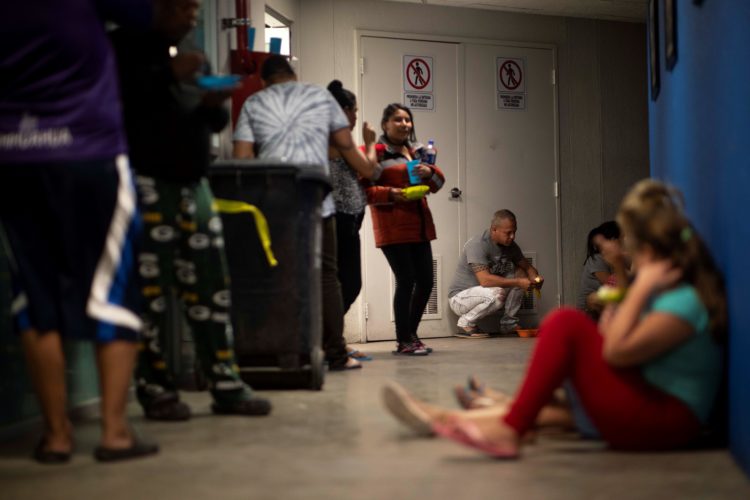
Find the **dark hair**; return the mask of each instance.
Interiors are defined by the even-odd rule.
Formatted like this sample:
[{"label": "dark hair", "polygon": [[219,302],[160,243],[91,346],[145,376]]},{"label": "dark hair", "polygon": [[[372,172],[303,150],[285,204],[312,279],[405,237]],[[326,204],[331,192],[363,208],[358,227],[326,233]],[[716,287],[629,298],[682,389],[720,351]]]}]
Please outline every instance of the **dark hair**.
[{"label": "dark hair", "polygon": [[338,80],[331,81],[327,87],[328,91],[332,94],[342,109],[354,109],[356,106],[356,96],[350,91],[344,88],[342,83]]},{"label": "dark hair", "polygon": [[261,78],[265,81],[270,81],[275,76],[295,76],[295,73],[285,56],[277,55],[271,55],[263,64],[261,70]]},{"label": "dark hair", "polygon": [[383,114],[381,122],[381,126],[385,135],[384,125],[398,110],[402,110],[407,112],[412,123],[412,127],[409,139],[410,142],[416,142],[416,136],[414,123],[413,116],[411,110],[407,107],[399,103],[392,103],[384,108]]},{"label": "dark hair", "polygon": [[493,215],[492,221],[491,223],[491,227],[495,227],[499,226],[502,220],[510,220],[513,224],[517,224],[517,220],[515,214],[511,211],[507,209],[502,209],[497,211]]},{"label": "dark hair", "polygon": [[594,237],[597,235],[602,235],[606,240],[619,239],[620,235],[620,230],[618,224],[614,221],[606,221],[590,231],[587,238],[587,255],[584,264],[590,259],[592,259],[599,251],[593,242]]}]

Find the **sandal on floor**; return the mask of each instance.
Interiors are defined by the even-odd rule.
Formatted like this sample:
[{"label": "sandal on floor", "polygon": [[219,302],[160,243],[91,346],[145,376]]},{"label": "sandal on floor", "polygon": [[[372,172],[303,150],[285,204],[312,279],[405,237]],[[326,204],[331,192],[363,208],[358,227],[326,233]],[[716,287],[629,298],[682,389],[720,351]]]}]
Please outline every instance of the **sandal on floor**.
[{"label": "sandal on floor", "polygon": [[477,327],[473,327],[467,330],[465,327],[459,327],[462,328],[458,332],[454,334],[455,337],[469,339],[482,339],[489,338],[490,334],[481,330]]},{"label": "sandal on floor", "polygon": [[345,362],[343,363],[329,364],[329,371],[343,371],[361,369],[363,365],[356,359],[351,357],[347,357]]},{"label": "sandal on floor", "polygon": [[358,350],[352,350],[347,353],[349,357],[355,360],[360,361],[371,361],[373,358],[365,353],[362,352]]},{"label": "sandal on floor", "polygon": [[406,390],[398,384],[394,382],[390,382],[382,389],[382,399],[384,404],[391,414],[400,422],[417,434],[423,436],[433,436],[432,424],[432,420],[413,400]]},{"label": "sandal on floor", "polygon": [[138,436],[133,435],[133,441],[130,447],[126,448],[110,448],[102,446],[97,446],[94,451],[94,457],[97,461],[104,462],[113,462],[137,458],[155,454],[159,451],[159,446],[155,443],[142,440]]},{"label": "sandal on floor", "polygon": [[54,451],[46,449],[47,441],[45,437],[41,437],[39,441],[35,447],[32,455],[33,459],[42,464],[49,465],[66,463],[70,461],[73,451],[65,452]]},{"label": "sandal on floor", "polygon": [[500,445],[486,440],[474,423],[455,419],[447,419],[444,421],[437,421],[433,423],[432,428],[435,433],[446,438],[489,455],[497,459],[517,459],[520,457],[518,450],[508,446]]}]

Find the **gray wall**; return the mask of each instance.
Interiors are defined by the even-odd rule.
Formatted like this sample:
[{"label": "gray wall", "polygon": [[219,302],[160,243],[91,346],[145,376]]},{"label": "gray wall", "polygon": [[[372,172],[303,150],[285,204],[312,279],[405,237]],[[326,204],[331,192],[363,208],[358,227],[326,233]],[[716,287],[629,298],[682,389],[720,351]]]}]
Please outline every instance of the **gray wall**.
[{"label": "gray wall", "polygon": [[302,80],[325,85],[333,78],[339,78],[347,88],[358,89],[356,61],[356,29],[450,37],[554,44],[558,50],[559,153],[560,157],[563,302],[574,303],[585,253],[585,239],[589,230],[603,221],[614,217],[619,200],[631,183],[649,174],[646,80],[645,24],[641,24],[507,13],[498,11],[429,6],[418,4],[349,0],[270,0],[266,3],[295,21],[292,35],[296,42],[299,74]]},{"label": "gray wall", "polygon": [[645,25],[638,24],[567,18],[565,22],[566,35],[560,46],[559,62],[560,82],[559,95],[562,234],[563,264],[563,295],[565,303],[574,303],[579,283],[580,269],[586,255],[585,242],[589,230],[604,220],[614,219],[621,197],[634,182],[649,175],[645,29]]}]

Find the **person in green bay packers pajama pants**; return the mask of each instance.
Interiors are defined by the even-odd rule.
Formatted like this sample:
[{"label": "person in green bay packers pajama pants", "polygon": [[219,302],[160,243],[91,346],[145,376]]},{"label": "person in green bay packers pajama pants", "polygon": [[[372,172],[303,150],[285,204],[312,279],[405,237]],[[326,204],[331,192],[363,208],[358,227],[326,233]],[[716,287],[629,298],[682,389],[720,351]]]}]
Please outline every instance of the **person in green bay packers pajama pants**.
[{"label": "person in green bay packers pajama pants", "polygon": [[272,407],[266,399],[255,397],[250,389],[240,378],[235,359],[229,315],[230,300],[229,281],[224,255],[221,222],[213,206],[214,201],[205,176],[210,162],[210,134],[221,131],[230,119],[223,105],[232,90],[203,90],[195,85],[196,74],[208,72],[205,56],[185,38],[197,21],[200,0],[155,0],[153,29],[149,32],[118,28],[110,35],[117,58],[126,131],[144,225],[144,235],[136,264],[142,281],[144,332],[136,373],[137,395],[147,417],[160,420],[183,420],[190,417],[190,408],[180,400],[163,347],[174,343],[165,342],[170,335],[168,320],[169,294],[175,290],[189,322],[198,360],[207,378],[213,399],[212,411],[222,414],[266,415]]},{"label": "person in green bay packers pajama pants", "polygon": [[137,176],[136,181],[143,218],[144,234],[137,265],[141,279],[142,292],[145,299],[143,315],[144,323],[143,340],[136,375],[138,399],[150,418],[178,420],[189,416],[189,408],[177,398],[176,387],[162,348],[166,343],[165,335],[170,334],[167,293],[174,288],[186,314],[199,362],[209,381],[209,387],[215,402],[212,408],[217,413],[264,414],[267,404],[252,396],[249,389],[239,378],[232,347],[231,325],[229,321],[230,292],[223,243],[221,220],[215,210],[212,194],[205,178],[193,183],[167,181],[145,176]]}]

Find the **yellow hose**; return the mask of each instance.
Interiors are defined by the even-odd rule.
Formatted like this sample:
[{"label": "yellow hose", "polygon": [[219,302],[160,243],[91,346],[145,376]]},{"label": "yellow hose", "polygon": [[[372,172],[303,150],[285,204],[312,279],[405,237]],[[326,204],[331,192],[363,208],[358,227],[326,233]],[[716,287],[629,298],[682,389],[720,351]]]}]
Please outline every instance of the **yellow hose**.
[{"label": "yellow hose", "polygon": [[267,221],[262,211],[255,206],[247,203],[233,200],[220,199],[216,198],[215,201],[217,211],[226,214],[251,213],[255,219],[256,229],[270,266],[274,267],[278,265],[278,261],[275,257],[271,248],[271,239]]}]

